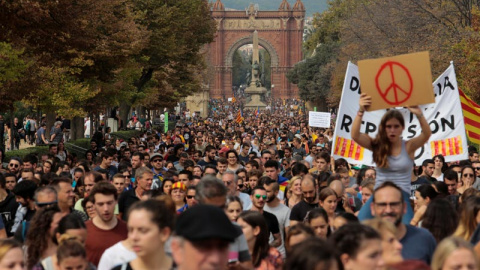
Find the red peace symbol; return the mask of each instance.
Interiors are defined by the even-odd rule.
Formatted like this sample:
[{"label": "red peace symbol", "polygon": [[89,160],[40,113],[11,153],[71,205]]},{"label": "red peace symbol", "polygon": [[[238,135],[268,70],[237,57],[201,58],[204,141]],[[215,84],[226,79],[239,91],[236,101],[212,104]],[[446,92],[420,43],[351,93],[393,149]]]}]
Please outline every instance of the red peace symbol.
[{"label": "red peace symbol", "polygon": [[[408,100],[412,94],[413,86],[413,81],[409,71],[405,66],[398,62],[392,61],[386,61],[380,68],[376,76],[375,81],[378,92],[386,103],[393,105],[398,105]],[[400,76],[404,77],[405,75],[408,79],[408,83],[406,82],[401,85],[397,84],[395,80],[395,74],[398,74],[397,78]],[[379,82],[380,76],[389,78],[391,83],[386,86],[381,86]],[[391,90],[393,91],[393,95],[389,95]],[[383,74],[389,71],[389,74]]]}]

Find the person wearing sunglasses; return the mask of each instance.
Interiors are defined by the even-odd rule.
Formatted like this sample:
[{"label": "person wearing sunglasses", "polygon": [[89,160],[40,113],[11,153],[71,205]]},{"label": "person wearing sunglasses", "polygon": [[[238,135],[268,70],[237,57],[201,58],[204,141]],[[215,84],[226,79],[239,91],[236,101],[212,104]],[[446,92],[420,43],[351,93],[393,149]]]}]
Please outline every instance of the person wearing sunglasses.
[{"label": "person wearing sunglasses", "polygon": [[461,176],[461,181],[460,179],[461,187],[457,188],[457,192],[461,195],[464,191],[473,186],[476,179],[476,176],[475,171],[472,166],[468,165],[462,168],[460,176]]},{"label": "person wearing sunglasses", "polygon": [[478,190],[480,190],[480,161],[473,161],[472,164],[472,168],[473,168],[476,175],[476,179],[474,185],[472,186]]},{"label": "person wearing sunglasses", "polygon": [[12,157],[9,162],[7,170],[11,173],[16,175],[17,179],[19,178],[20,171],[22,168],[23,163],[20,157]]},{"label": "person wearing sunglasses", "polygon": [[250,210],[260,212],[263,216],[267,224],[268,228],[274,239],[270,244],[270,245],[274,247],[278,247],[282,245],[282,239],[280,233],[280,228],[279,223],[277,217],[273,214],[268,212],[263,209],[266,203],[268,197],[267,192],[264,187],[259,185],[259,186],[254,187],[251,194],[252,206]]},{"label": "person wearing sunglasses", "polygon": [[187,188],[186,197],[186,202],[188,206],[187,208],[190,208],[198,203],[195,198],[196,191],[195,186],[190,186]]}]

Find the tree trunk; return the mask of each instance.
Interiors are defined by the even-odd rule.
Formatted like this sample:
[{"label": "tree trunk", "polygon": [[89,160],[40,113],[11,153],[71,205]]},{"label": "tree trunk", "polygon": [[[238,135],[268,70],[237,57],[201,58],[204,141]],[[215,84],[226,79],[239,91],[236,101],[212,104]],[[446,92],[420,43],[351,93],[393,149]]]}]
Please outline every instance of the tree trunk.
[{"label": "tree trunk", "polygon": [[93,113],[89,113],[90,125],[90,131],[89,135],[90,139],[92,138],[94,131],[94,124],[95,118],[94,120],[94,115]]},{"label": "tree trunk", "polygon": [[74,117],[71,122],[71,140],[76,140],[82,138],[84,138],[84,118],[82,117]]},{"label": "tree trunk", "polygon": [[127,103],[123,102],[120,105],[119,111],[119,115],[121,122],[122,120],[121,126],[119,122],[119,128],[125,129],[129,119],[129,115],[130,107]]}]

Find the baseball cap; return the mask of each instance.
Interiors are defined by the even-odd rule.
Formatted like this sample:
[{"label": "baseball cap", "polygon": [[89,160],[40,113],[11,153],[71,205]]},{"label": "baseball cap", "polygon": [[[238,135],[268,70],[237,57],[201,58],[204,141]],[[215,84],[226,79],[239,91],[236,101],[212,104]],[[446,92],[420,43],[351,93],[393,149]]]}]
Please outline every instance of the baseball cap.
[{"label": "baseball cap", "polygon": [[222,149],[218,152],[221,153],[225,153],[229,151],[230,149],[228,147],[225,147],[221,148]]},{"label": "baseball cap", "polygon": [[157,157],[162,159],[163,161],[163,156],[162,155],[158,153],[155,153],[150,156],[150,160],[152,160]]},{"label": "baseball cap", "polygon": [[190,241],[198,241],[210,239],[221,239],[229,242],[233,242],[237,234],[235,228],[222,209],[218,207],[210,205],[203,205],[199,204],[190,208],[178,217],[175,231],[177,236],[181,236]]},{"label": "baseball cap", "polygon": [[120,145],[120,147],[127,147],[127,143],[125,142],[121,142]]}]

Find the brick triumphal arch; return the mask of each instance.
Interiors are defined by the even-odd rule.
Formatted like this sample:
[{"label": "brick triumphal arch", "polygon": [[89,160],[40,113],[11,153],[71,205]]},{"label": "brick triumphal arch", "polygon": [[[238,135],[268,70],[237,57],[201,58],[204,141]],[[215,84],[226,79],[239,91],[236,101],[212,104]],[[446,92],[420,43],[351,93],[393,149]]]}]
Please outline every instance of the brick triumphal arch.
[{"label": "brick triumphal arch", "polygon": [[302,42],[305,12],[305,8],[301,0],[297,0],[293,7],[285,0],[280,3],[278,11],[265,11],[259,10],[252,4],[244,11],[232,10],[226,10],[221,0],[216,0],[212,8],[211,14],[217,24],[217,32],[215,40],[209,46],[209,60],[214,69],[215,76],[209,86],[210,98],[217,98],[232,97],[232,62],[235,51],[245,44],[251,44],[254,30],[258,30],[259,43],[269,54],[271,58],[271,79],[272,89],[271,93],[274,98],[289,98],[298,97],[298,88],[287,81],[286,74],[297,63],[302,60]]}]

